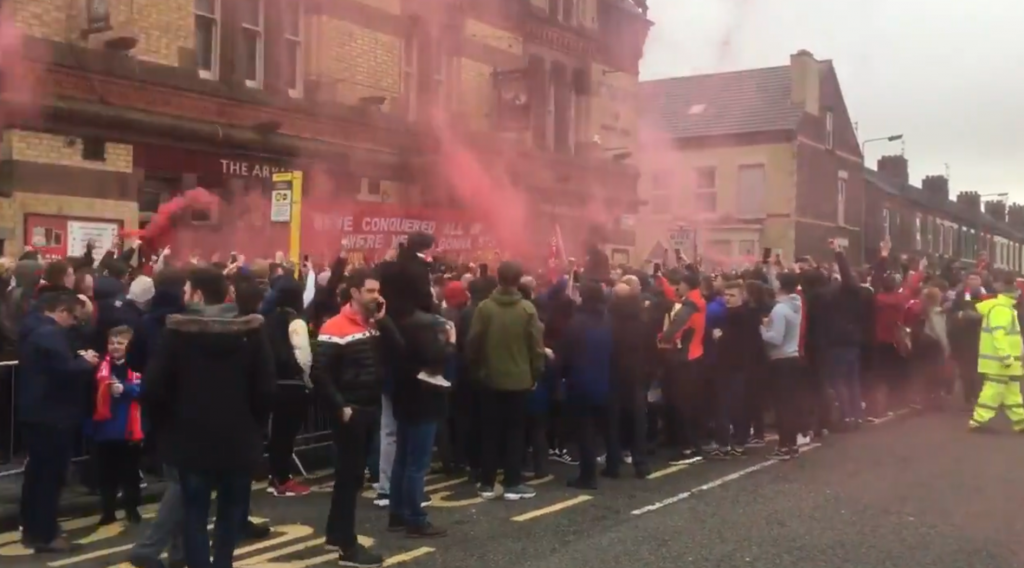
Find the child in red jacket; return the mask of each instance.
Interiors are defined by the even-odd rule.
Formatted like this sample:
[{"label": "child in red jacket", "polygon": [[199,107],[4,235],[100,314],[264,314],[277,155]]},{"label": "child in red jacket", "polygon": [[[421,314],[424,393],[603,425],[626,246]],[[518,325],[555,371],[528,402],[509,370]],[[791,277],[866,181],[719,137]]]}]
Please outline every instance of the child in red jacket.
[{"label": "child in red jacket", "polygon": [[132,330],[125,325],[111,329],[108,335],[108,355],[98,366],[96,377],[96,407],[93,419],[94,435],[102,513],[99,525],[116,523],[115,513],[118,490],[122,492],[126,521],[133,524],[141,522],[138,507],[140,503],[140,482],[139,465],[143,438],[140,407],[138,401],[141,385],[141,375],[129,369],[125,361],[127,348],[132,336]]}]

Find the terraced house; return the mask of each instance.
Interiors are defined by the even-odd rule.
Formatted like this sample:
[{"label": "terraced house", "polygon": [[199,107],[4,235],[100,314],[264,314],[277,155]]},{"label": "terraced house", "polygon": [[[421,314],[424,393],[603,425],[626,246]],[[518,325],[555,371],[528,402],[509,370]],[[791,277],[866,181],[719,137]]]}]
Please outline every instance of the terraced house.
[{"label": "terraced house", "polygon": [[[197,185],[227,194],[270,192],[270,175],[279,170],[303,171],[307,193],[409,208],[462,207],[443,187],[442,164],[429,124],[437,111],[452,118],[467,146],[480,156],[514,156],[497,164],[507,178],[528,191],[534,212],[572,235],[585,223],[579,212],[598,204],[616,220],[610,235],[620,256],[632,252],[633,233],[617,225],[618,214],[635,212],[638,171],[626,162],[634,147],[638,63],[650,24],[641,9],[626,0],[9,0],[16,24],[28,34],[29,73],[40,81],[42,112],[4,131],[0,191],[0,235],[7,253],[18,253],[27,243],[61,254],[73,254],[86,233],[138,227],[169,197]],[[194,220],[217,225],[216,216]]]},{"label": "terraced house", "polygon": [[762,248],[769,248],[790,259],[796,256],[828,257],[828,239],[840,240],[853,260],[861,259],[864,194],[862,155],[833,61],[820,61],[803,49],[790,57],[789,65],[650,81],[641,84],[645,129],[644,152],[639,164],[643,173],[640,194],[646,203],[640,215],[639,251],[658,262],[666,251],[678,250],[688,257],[699,251],[703,257],[737,265],[760,256]]},{"label": "terraced house", "polygon": [[868,244],[866,251],[870,258],[877,254],[879,243],[887,237],[893,242],[894,252],[911,255],[954,259],[968,266],[976,264],[984,254],[990,267],[1012,270],[1018,272],[1024,271],[1024,205],[1008,204],[1006,195],[981,195],[977,192],[963,191],[950,200],[950,179],[941,175],[925,176],[919,187],[910,184],[907,158],[901,155],[880,157],[875,170],[867,169],[865,173],[867,202],[865,221],[865,232]]}]

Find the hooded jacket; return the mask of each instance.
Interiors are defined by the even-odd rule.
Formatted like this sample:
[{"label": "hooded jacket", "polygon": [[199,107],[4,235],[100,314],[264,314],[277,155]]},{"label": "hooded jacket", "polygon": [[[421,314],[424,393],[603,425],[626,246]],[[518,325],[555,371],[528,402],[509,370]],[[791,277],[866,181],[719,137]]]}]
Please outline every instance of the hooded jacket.
[{"label": "hooded jacket", "polygon": [[433,245],[433,237],[424,233],[415,233],[410,235],[406,245],[400,250],[396,261],[382,264],[379,268],[380,275],[381,293],[387,303],[387,313],[397,324],[409,317],[416,311],[431,313],[435,311],[435,300],[430,277],[429,263],[421,254]]},{"label": "hooded jacket", "polygon": [[544,369],[545,357],[541,326],[535,306],[524,299],[518,290],[499,288],[476,308],[470,328],[465,352],[470,368],[485,387],[501,391],[523,391],[531,389],[540,379]]},{"label": "hooded jacket", "polygon": [[250,473],[262,462],[264,429],[275,391],[274,365],[266,335],[263,330],[263,318],[257,315],[237,317],[237,308],[229,304],[191,306],[185,313],[168,316],[160,348],[147,365],[141,400],[144,409],[148,414],[163,460],[170,465],[181,469],[214,472]]},{"label": "hooded jacket", "polygon": [[796,294],[790,294],[778,298],[769,315],[769,321],[767,326],[762,326],[760,332],[768,353],[769,359],[777,359],[799,357],[800,351],[800,335],[802,304],[800,296]]}]

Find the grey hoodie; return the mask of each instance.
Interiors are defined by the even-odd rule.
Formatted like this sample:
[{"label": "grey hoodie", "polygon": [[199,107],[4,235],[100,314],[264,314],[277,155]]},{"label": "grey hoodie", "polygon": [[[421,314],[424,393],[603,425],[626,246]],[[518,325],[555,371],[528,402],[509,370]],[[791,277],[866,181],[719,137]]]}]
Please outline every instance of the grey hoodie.
[{"label": "grey hoodie", "polygon": [[799,356],[801,312],[802,306],[800,295],[793,294],[779,297],[769,316],[769,324],[761,327],[761,335],[764,342],[770,359],[779,359]]}]

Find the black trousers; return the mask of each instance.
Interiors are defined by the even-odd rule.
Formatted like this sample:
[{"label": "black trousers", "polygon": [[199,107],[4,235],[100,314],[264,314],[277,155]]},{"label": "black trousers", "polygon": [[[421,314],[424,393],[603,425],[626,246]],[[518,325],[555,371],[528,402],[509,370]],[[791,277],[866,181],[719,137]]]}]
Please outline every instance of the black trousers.
[{"label": "black trousers", "polygon": [[701,438],[706,429],[707,419],[705,404],[707,396],[706,377],[700,370],[700,359],[692,361],[669,361],[668,372],[661,383],[664,401],[669,408],[671,436],[680,450],[701,451]]},{"label": "black trousers", "polygon": [[358,495],[363,486],[365,466],[369,449],[369,433],[380,409],[354,408],[352,415],[347,422],[342,423],[339,416],[332,426],[333,441],[335,449],[335,478],[326,528],[326,544],[338,547],[343,552],[350,550],[357,544],[355,517]]},{"label": "black trousers", "polygon": [[746,373],[742,371],[728,371],[720,374],[713,379],[713,383],[716,394],[717,414],[715,418],[715,441],[717,446],[723,450],[730,447],[743,447],[749,437],[749,420],[745,416],[745,403],[744,392],[747,381]]},{"label": "black trousers", "polygon": [[124,441],[102,441],[95,444],[94,451],[102,512],[104,516],[114,516],[116,509],[118,490],[122,492],[123,506],[126,511],[137,509],[141,502],[140,487],[140,467],[142,448],[141,444]]},{"label": "black trousers", "polygon": [[480,393],[481,430],[482,435],[480,483],[485,486],[493,486],[496,480],[499,463],[504,468],[504,487],[515,487],[522,484],[522,458],[524,451],[527,403],[530,391],[502,391],[483,389]]},{"label": "black trousers", "polygon": [[58,514],[60,495],[65,483],[76,440],[77,429],[40,423],[24,423],[20,424],[28,456],[24,473],[20,506],[24,538],[33,543],[50,543],[59,535]]},{"label": "black trousers", "polygon": [[778,447],[783,448],[794,448],[797,444],[797,436],[805,419],[803,412],[803,404],[805,388],[801,379],[802,365],[798,356],[789,358],[777,359],[769,361],[769,380],[772,400],[775,411],[775,419],[779,437]]},{"label": "black trousers", "polygon": [[270,423],[269,439],[267,444],[268,460],[271,478],[275,482],[281,484],[288,482],[291,478],[293,456],[296,437],[307,415],[308,405],[308,398],[304,395],[297,394],[278,397],[275,403]]},{"label": "black trousers", "polygon": [[579,401],[567,401],[565,408],[569,415],[573,426],[574,437],[578,445],[580,457],[579,468],[579,479],[585,481],[596,481],[597,471],[596,467],[598,454],[601,441],[603,441],[607,450],[606,460],[611,460],[616,455],[621,462],[621,449],[618,442],[617,428],[611,423],[613,415],[608,406]]},{"label": "black trousers", "polygon": [[548,444],[548,416],[544,413],[531,413],[527,415],[526,425],[526,442],[531,449],[532,469],[535,476],[542,477],[547,474],[547,463],[549,447]]},{"label": "black trousers", "polygon": [[622,463],[622,450],[628,450],[631,454],[634,467],[644,466],[647,459],[648,404],[647,399],[648,385],[630,382],[631,383],[612,383],[612,402],[609,408],[609,425],[612,441],[607,449],[607,465],[610,472],[616,472]]}]

